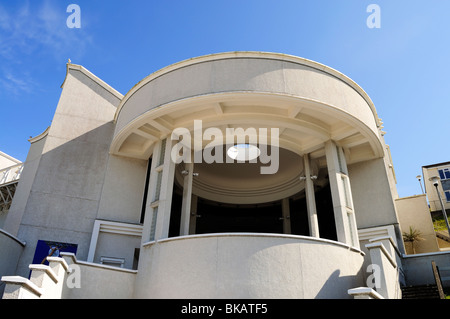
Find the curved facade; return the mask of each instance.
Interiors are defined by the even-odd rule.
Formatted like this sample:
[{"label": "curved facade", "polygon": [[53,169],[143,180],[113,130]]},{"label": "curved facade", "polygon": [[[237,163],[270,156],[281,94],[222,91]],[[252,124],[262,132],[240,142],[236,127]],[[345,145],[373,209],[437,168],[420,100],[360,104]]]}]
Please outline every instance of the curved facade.
[{"label": "curved facade", "polygon": [[[66,262],[78,265],[89,280],[81,289],[62,293],[67,298],[91,297],[94,290],[109,297],[146,298],[350,298],[349,289],[366,285],[368,265],[394,260],[380,268],[388,280],[381,290],[385,297],[396,297],[399,269],[394,254],[388,258],[381,245],[365,246],[370,241],[388,234],[392,241],[379,239],[387,247],[401,245],[394,202],[395,192],[394,177],[388,149],[383,140],[382,123],[371,100],[363,90],[349,78],[335,70],[315,62],[283,54],[256,52],[230,52],[199,57],[177,63],[155,72],[139,82],[124,97],[81,66],[69,64],[60,101],[51,126],[39,139],[31,140],[30,160],[25,166],[20,198],[11,208],[4,229],[28,243],[61,242],[77,250]],[[37,254],[37,245],[27,245],[18,266],[18,273],[25,273],[32,256]],[[116,282],[110,271],[125,271]],[[126,292],[113,294],[110,288],[119,289],[126,286]]]},{"label": "curved facade", "polygon": [[178,127],[193,128],[193,120],[203,120],[205,125],[211,126],[255,124],[285,128],[280,143],[288,149],[301,154],[317,150],[325,141],[332,139],[348,149],[351,162],[383,156],[383,151],[378,132],[379,120],[372,102],[363,90],[347,77],[332,69],[314,62],[291,56],[278,54],[242,52],[212,55],[184,61],[161,70],[141,81],[127,93],[118,108],[116,115],[116,126],[111,151],[115,154],[120,154],[147,159],[150,155],[153,143],[149,142],[148,134],[157,139]]},{"label": "curved facade", "polygon": [[[206,298],[246,299],[251,298],[332,298],[337,299],[348,298],[347,287],[357,287],[364,285],[363,274],[357,274],[363,263],[363,253],[356,249],[330,241],[297,236],[260,234],[210,234],[172,238],[143,246],[141,257],[148,266],[137,275],[135,294],[139,298]],[[322,263],[325,255],[328,263]]]}]

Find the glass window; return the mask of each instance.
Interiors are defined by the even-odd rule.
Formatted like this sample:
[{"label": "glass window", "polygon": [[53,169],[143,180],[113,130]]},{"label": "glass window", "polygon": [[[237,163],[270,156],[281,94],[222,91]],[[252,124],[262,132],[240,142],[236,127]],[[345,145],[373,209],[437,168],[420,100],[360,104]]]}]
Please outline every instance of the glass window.
[{"label": "glass window", "polygon": [[158,215],[158,207],[154,207],[156,208],[153,208],[153,213],[151,225],[150,230],[150,239],[151,241],[155,240],[156,226],[157,219]]},{"label": "glass window", "polygon": [[165,139],[163,139],[161,144],[159,158],[158,166],[163,165],[164,163],[165,154],[166,148],[166,144],[167,140]]},{"label": "glass window", "polygon": [[441,183],[442,187],[444,191],[450,191],[450,179],[445,179],[447,180],[442,180]]},{"label": "glass window", "polygon": [[449,202],[450,202],[450,191],[446,191],[445,193],[446,197],[446,201]]},{"label": "glass window", "polygon": [[440,169],[438,170],[440,178],[442,179],[440,180],[450,179],[450,169],[448,168],[443,168],[445,169]]},{"label": "glass window", "polygon": [[444,169],[445,178],[448,179],[450,179],[450,171],[447,167],[446,169]]}]

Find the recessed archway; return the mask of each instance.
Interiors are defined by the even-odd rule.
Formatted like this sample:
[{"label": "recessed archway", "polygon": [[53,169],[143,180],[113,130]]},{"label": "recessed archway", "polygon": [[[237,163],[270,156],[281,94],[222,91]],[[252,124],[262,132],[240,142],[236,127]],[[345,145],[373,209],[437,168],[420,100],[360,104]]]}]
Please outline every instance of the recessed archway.
[{"label": "recessed archway", "polygon": [[[358,247],[357,232],[347,165],[383,157],[384,151],[381,140],[380,121],[368,96],[352,81],[336,71],[303,59],[274,54],[256,53],[239,53],[210,56],[183,62],[149,76],[134,87],[123,100],[116,114],[116,128],[111,146],[111,154],[141,159],[153,158],[146,207],[152,216],[145,219],[143,240],[157,240],[168,236],[174,179],[182,186],[180,235],[188,235],[193,224],[192,203],[195,197],[218,203],[237,205],[255,205],[282,202],[283,231],[289,233],[287,219],[291,198],[304,190],[307,206],[308,226],[311,237],[321,237],[319,233],[315,187],[322,182],[314,170],[327,172],[334,215],[337,240]],[[211,139],[211,130],[224,138],[240,129],[246,140],[233,143],[255,145],[252,139],[256,135],[259,149],[264,145],[276,147],[280,154],[275,172],[262,177],[254,172],[265,167],[246,164],[230,164],[196,161],[195,154],[217,146],[230,145],[227,141]],[[180,145],[190,150],[184,154],[194,155],[193,161],[182,160],[184,167],[172,159],[172,151],[180,134],[184,136]],[[265,129],[277,132],[276,138],[260,142],[261,132]],[[186,79],[198,79],[187,83]]]}]

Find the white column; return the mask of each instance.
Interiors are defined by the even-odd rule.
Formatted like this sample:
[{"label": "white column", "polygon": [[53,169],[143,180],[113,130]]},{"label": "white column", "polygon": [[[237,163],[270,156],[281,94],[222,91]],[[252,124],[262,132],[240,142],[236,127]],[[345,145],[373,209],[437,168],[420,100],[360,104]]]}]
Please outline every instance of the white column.
[{"label": "white column", "polygon": [[192,195],[191,206],[190,222],[189,227],[189,234],[191,234],[191,235],[196,233],[197,212],[197,208],[198,198],[196,195]]},{"label": "white column", "polygon": [[156,224],[156,218],[157,212],[154,205],[152,206],[156,196],[155,192],[157,181],[157,177],[158,173],[155,168],[159,166],[158,162],[160,155],[162,144],[162,140],[155,143],[150,170],[149,184],[147,191],[147,199],[146,203],[145,212],[142,235],[141,244],[154,240],[154,228]]},{"label": "white column", "polygon": [[94,227],[92,233],[90,245],[87,260],[89,262],[93,262],[98,240],[99,235],[100,231],[100,221],[98,220],[97,219],[94,223]]},{"label": "white column", "polygon": [[309,225],[310,237],[320,238],[319,231],[317,212],[315,198],[314,184],[311,178],[311,174],[309,154],[305,154],[303,157],[304,161],[305,177],[305,188],[307,208]]},{"label": "white column", "polygon": [[156,224],[155,235],[155,240],[166,238],[168,237],[170,223],[170,219],[172,199],[173,187],[174,183],[175,167],[175,163],[171,157],[172,140],[167,136],[166,141],[165,153],[162,171],[162,177],[160,193],[158,203],[158,216]]},{"label": "white column", "polygon": [[191,215],[192,190],[194,163],[185,163],[183,190],[182,207],[181,211],[180,230],[180,236],[188,235],[189,234]]},{"label": "white column", "polygon": [[282,199],[282,211],[283,229],[283,233],[286,234],[291,234],[291,230],[290,213],[289,198],[286,198]]},{"label": "white column", "polygon": [[146,208],[146,212],[143,229],[142,241],[143,243],[168,237],[173,187],[175,168],[175,164],[171,158],[172,141],[169,136],[157,143],[153,154]]},{"label": "white column", "polygon": [[350,183],[348,176],[347,167],[344,154],[342,149],[331,140],[327,142],[325,147],[331,192],[338,240],[339,241],[355,247],[359,248],[359,242],[357,234],[356,220],[355,219],[351,192]]}]

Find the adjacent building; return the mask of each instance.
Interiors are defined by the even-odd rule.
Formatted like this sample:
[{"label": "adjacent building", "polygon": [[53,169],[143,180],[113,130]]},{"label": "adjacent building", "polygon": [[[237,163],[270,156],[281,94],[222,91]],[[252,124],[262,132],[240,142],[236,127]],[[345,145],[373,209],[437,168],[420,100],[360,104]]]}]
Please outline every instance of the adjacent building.
[{"label": "adjacent building", "polygon": [[[427,165],[422,167],[423,177],[423,181],[425,185],[425,190],[429,200],[430,208],[431,212],[442,211],[441,201],[439,199],[438,191],[440,195],[445,209],[446,210],[450,210],[450,162],[445,162],[441,163]],[[437,190],[430,178],[435,176],[439,178]]]},{"label": "adjacent building", "polygon": [[23,163],[7,154],[0,151],[0,228],[3,228],[3,225],[12,202],[23,167]]}]

